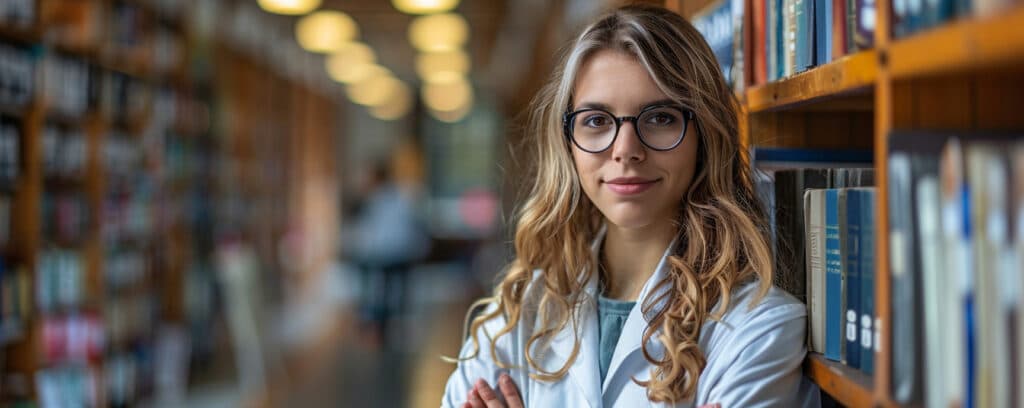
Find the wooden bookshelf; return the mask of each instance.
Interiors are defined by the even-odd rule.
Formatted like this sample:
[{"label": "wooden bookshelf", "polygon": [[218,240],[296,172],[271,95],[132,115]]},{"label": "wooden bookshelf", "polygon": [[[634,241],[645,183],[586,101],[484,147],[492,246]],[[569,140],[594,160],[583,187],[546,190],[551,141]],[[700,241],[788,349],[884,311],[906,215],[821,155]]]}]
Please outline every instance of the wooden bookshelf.
[{"label": "wooden bookshelf", "polygon": [[993,16],[963,19],[925,31],[914,34],[907,38],[893,41],[886,50],[888,65],[886,69],[895,80],[929,75],[968,72],[982,68],[1017,65],[1024,63],[1024,5],[1019,5],[1009,10]]},{"label": "wooden bookshelf", "polygon": [[805,105],[850,93],[868,91],[874,85],[878,70],[878,58],[875,50],[867,50],[840,58],[827,64],[813,68],[782,80],[752,87],[746,92],[746,103],[748,111],[752,113],[790,108]]},{"label": "wooden bookshelf", "polygon": [[[749,86],[739,97],[741,139],[746,147],[765,145],[824,148],[871,148],[875,152],[876,210],[876,315],[882,322],[879,332],[881,347],[875,358],[874,375],[870,376],[810,352],[804,364],[804,373],[843,406],[901,406],[892,396],[890,370],[893,356],[890,342],[891,322],[888,224],[888,134],[895,129],[933,129],[979,131],[1024,128],[1024,115],[1019,115],[1018,106],[1024,106],[1024,5],[1019,4],[987,16],[963,17],[895,40],[891,34],[892,0],[878,0],[874,49],[859,52],[774,82]],[[708,0],[686,1],[666,0],[665,6],[689,18],[714,1]]]}]

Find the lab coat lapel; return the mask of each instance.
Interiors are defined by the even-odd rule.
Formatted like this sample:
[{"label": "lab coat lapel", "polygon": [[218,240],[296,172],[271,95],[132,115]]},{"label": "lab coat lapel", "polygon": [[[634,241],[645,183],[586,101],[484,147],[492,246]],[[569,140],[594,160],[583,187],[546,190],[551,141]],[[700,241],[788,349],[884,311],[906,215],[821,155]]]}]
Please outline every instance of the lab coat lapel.
[{"label": "lab coat lapel", "polygon": [[[598,328],[596,305],[597,287],[599,277],[594,272],[584,287],[584,301],[577,307],[575,316],[579,319],[578,336],[580,343],[580,348],[576,359],[570,368],[568,375],[584,395],[590,407],[597,408],[601,407],[602,396],[598,361],[599,357]],[[573,335],[571,321],[566,329],[556,334],[552,341],[552,349],[558,356],[563,365],[572,354],[576,339]],[[592,245],[592,254],[597,254],[604,237],[606,230],[605,226],[600,228],[597,238]]]},{"label": "lab coat lapel", "polygon": [[[649,316],[643,316],[642,310],[644,301],[649,296],[656,298],[670,288],[663,287],[654,293],[656,284],[666,277],[671,267],[667,259],[676,243],[674,238],[663,255],[653,274],[647,281],[642,289],[637,301],[624,324],[620,337],[613,354],[606,377],[602,386],[602,393],[608,389],[609,385],[616,376],[618,370],[629,356],[640,351],[648,320],[653,317],[654,312],[664,307],[665,300],[663,299],[656,304]],[[653,336],[647,350],[656,358],[660,358],[661,344]]]}]

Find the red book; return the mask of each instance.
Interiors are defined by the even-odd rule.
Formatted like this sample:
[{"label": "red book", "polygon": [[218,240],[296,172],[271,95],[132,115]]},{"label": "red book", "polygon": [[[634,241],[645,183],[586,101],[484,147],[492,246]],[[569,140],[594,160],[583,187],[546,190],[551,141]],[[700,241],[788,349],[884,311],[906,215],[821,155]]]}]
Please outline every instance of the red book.
[{"label": "red book", "polygon": [[847,0],[831,0],[833,3],[833,13],[832,17],[833,21],[832,29],[833,51],[833,60],[845,55],[848,53],[847,46]]},{"label": "red book", "polygon": [[753,64],[753,85],[762,84],[767,82],[767,59],[766,14],[767,0],[749,0],[751,4],[748,9],[752,10],[751,17],[752,36],[751,47],[753,51],[752,66]]}]

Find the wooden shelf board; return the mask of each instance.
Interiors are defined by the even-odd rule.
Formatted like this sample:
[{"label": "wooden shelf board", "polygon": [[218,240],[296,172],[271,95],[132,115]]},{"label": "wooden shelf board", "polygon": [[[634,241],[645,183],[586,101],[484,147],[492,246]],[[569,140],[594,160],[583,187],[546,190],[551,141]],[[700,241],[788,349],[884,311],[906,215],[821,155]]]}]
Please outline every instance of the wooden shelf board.
[{"label": "wooden shelf board", "polygon": [[840,363],[828,360],[822,355],[814,352],[808,354],[805,364],[805,372],[812,381],[819,385],[822,391],[827,393],[843,405],[847,406],[862,407],[873,406],[874,396],[871,378],[858,370],[848,367]]},{"label": "wooden shelf board", "polygon": [[876,50],[868,50],[842,57],[829,63],[778,81],[749,88],[746,97],[747,108],[751,112],[769,111],[802,104],[867,89],[874,85],[878,70],[878,59]]},{"label": "wooden shelf board", "polygon": [[942,74],[981,68],[994,67],[1002,65],[1024,65],[1024,36],[1021,31],[1024,26],[1024,6],[1016,6],[1011,9],[993,16],[972,18],[951,22],[933,29],[917,33],[905,39],[894,41],[888,48],[886,57],[889,71],[894,79],[899,79],[916,76]]}]

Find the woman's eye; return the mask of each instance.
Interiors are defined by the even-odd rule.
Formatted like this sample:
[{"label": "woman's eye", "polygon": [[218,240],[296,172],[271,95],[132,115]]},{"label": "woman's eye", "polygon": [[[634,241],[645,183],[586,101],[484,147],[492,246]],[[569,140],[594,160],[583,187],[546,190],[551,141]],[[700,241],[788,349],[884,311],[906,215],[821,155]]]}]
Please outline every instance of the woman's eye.
[{"label": "woman's eye", "polygon": [[665,113],[655,113],[648,118],[646,122],[653,125],[662,126],[670,125],[676,121],[675,117],[669,114]]},{"label": "woman's eye", "polygon": [[584,124],[589,127],[602,127],[607,126],[610,122],[608,118],[603,115],[594,115],[585,119]]}]

